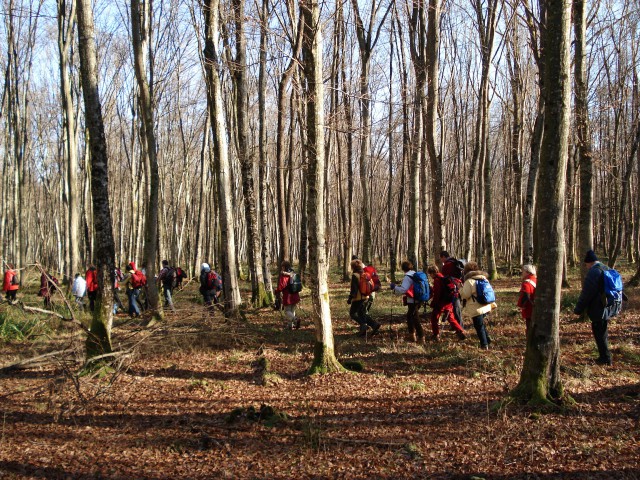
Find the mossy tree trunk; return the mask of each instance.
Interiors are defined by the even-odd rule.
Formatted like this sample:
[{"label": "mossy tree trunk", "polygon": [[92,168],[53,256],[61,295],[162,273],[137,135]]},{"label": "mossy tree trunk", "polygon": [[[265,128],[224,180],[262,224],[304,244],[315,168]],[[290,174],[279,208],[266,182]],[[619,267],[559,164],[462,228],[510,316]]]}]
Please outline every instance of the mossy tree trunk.
[{"label": "mossy tree trunk", "polygon": [[308,168],[307,175],[308,183],[307,198],[309,257],[309,282],[312,296],[315,333],[314,359],[309,373],[327,373],[343,370],[335,356],[327,277],[328,269],[325,241],[325,173],[324,128],[322,63],[322,39],[321,24],[319,20],[319,6],[317,0],[300,0],[300,11],[303,18],[303,61],[306,78],[307,130],[307,156]]},{"label": "mossy tree trunk", "polygon": [[98,71],[92,7],[91,0],[78,0],[77,13],[80,63],[80,71],[85,108],[85,120],[89,134],[91,177],[91,193],[93,212],[93,225],[95,236],[93,256],[97,268],[98,296],[86,345],[87,355],[89,358],[112,352],[112,348],[110,336],[113,316],[113,296],[115,253],[109,198],[108,181],[108,159],[104,125],[98,88]]},{"label": "mossy tree trunk", "polygon": [[542,142],[537,196],[546,200],[539,205],[538,246],[544,254],[540,256],[538,284],[531,328],[528,336],[524,363],[519,383],[512,395],[535,404],[545,403],[563,398],[563,389],[560,377],[559,321],[564,252],[564,204],[568,150],[569,115],[571,106],[570,91],[570,60],[569,56],[571,4],[569,0],[548,0],[540,6],[546,9],[546,25],[542,35],[544,60],[546,64],[543,95],[545,99],[544,133]]}]

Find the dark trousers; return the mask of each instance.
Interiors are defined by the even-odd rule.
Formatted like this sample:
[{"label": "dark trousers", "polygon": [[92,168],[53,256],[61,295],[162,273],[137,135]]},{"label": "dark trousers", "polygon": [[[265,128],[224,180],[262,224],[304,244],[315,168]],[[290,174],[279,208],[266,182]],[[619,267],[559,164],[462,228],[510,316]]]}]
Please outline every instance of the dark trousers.
[{"label": "dark trousers", "polygon": [[487,332],[486,327],[484,321],[486,315],[483,314],[472,318],[475,330],[476,330],[480,343],[481,348],[485,348],[492,342]]},{"label": "dark trousers", "polygon": [[97,298],[97,290],[93,291],[89,291],[88,290],[87,295],[90,301],[89,308],[89,309],[92,313],[94,311],[95,303],[95,302]]},{"label": "dark trousers", "polygon": [[464,325],[462,311],[462,307],[461,302],[459,298],[454,298],[452,302],[453,306],[453,311],[454,317],[455,319],[462,329],[464,329]]},{"label": "dark trousers", "polygon": [[367,300],[360,300],[358,301],[352,301],[349,314],[351,318],[359,324],[361,332],[366,332],[368,326],[375,327],[377,324],[372,319],[367,312]]},{"label": "dark trousers", "polygon": [[417,302],[419,303],[407,303],[408,308],[407,313],[407,323],[409,334],[411,335],[415,333],[418,338],[424,338],[424,331],[420,322],[419,315],[419,310],[423,303]]},{"label": "dark trousers", "polygon": [[592,322],[592,329],[598,350],[600,360],[611,361],[611,355],[609,350],[608,339],[608,320],[601,320]]},{"label": "dark trousers", "polygon": [[9,302],[14,302],[16,299],[17,290],[10,290],[6,292],[6,300]]}]

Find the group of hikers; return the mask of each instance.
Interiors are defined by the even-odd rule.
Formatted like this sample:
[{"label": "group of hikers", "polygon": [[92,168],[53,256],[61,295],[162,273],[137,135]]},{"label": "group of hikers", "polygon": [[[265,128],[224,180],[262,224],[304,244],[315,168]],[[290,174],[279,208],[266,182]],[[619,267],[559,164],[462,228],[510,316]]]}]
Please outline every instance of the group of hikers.
[{"label": "group of hikers", "polygon": [[[443,250],[439,256],[441,265],[429,265],[425,272],[417,270],[409,260],[403,261],[401,265],[404,276],[400,284],[390,283],[389,288],[396,295],[401,295],[406,307],[407,341],[425,343],[425,332],[420,320],[420,310],[428,305],[432,308],[430,318],[432,341],[440,341],[440,323],[449,324],[460,341],[467,339],[464,318],[471,319],[479,341],[480,348],[487,350],[492,341],[486,326],[486,316],[497,307],[495,293],[488,279],[488,274],[480,270],[476,262],[458,260]],[[599,353],[596,363],[610,366],[612,362],[608,342],[608,321],[620,312],[624,296],[620,274],[600,262],[593,250],[588,250],[583,261],[588,271],[574,313],[581,316],[585,311],[592,323],[592,330]],[[376,268],[365,264],[354,255],[351,262],[352,274],[347,302],[350,306],[349,315],[359,325],[358,336],[377,335],[382,325],[369,314],[377,295],[382,287]],[[119,267],[115,269],[114,298],[114,313],[126,311],[119,295],[121,287],[126,289],[129,316],[139,317],[148,304],[146,300],[146,264],[139,271],[134,261],[127,263],[124,275]],[[275,309],[285,313],[286,329],[299,329],[302,324],[296,314],[296,306],[300,303],[301,280],[289,261],[281,262],[276,292]],[[522,268],[522,281],[517,304],[521,311],[527,338],[532,328],[532,318],[537,282],[535,265],[525,264]],[[207,262],[200,267],[199,290],[206,308],[213,315],[215,306],[221,309],[222,276],[212,269]],[[84,310],[85,295],[89,300],[89,310],[94,311],[98,289],[97,268],[91,264],[84,277],[76,273],[71,290],[79,309]],[[187,275],[182,268],[171,266],[168,260],[163,260],[161,269],[155,279],[157,285],[162,288],[165,307],[174,310],[173,291],[180,288]],[[14,265],[8,264],[4,276],[3,288],[8,302],[15,303],[20,284]],[[52,292],[58,287],[58,280],[42,269],[39,294],[44,300],[45,308],[50,308]]]},{"label": "group of hikers", "polygon": [[[432,310],[430,318],[431,340],[440,341],[440,323],[449,323],[459,340],[464,340],[467,335],[464,329],[464,318],[470,318],[477,335],[481,349],[488,350],[492,340],[486,328],[486,316],[497,307],[495,293],[488,279],[488,274],[480,270],[478,264],[473,261],[464,262],[453,257],[445,250],[439,254],[440,265],[430,264],[425,272],[414,270],[414,266],[408,259],[400,264],[404,275],[401,284],[390,283],[389,288],[395,295],[401,295],[406,306],[407,341],[423,343],[426,336],[419,317],[420,309],[429,305]],[[580,295],[574,310],[575,315],[588,314],[599,355],[595,362],[600,365],[611,365],[612,361],[608,341],[608,322],[621,311],[624,296],[622,281],[619,273],[600,262],[592,249],[585,254],[584,262],[587,272]],[[350,317],[358,323],[360,336],[374,335],[379,332],[381,325],[370,316],[370,309],[381,286],[378,274],[372,266],[367,266],[354,255],[351,263],[352,277],[347,302],[350,306]],[[521,271],[521,286],[517,303],[525,324],[527,338],[532,330],[532,319],[537,284],[536,269],[534,265],[524,264]],[[427,277],[431,277],[431,285]]]}]

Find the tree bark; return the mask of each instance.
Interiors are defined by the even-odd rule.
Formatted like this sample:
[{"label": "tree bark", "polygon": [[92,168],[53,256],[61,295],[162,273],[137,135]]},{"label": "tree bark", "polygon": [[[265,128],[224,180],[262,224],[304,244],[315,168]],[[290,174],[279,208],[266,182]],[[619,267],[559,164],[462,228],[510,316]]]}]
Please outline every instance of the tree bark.
[{"label": "tree bark", "polygon": [[545,404],[552,400],[562,399],[564,393],[560,377],[560,361],[559,322],[562,274],[564,253],[564,205],[570,108],[570,28],[571,6],[569,0],[547,0],[542,4],[546,11],[546,24],[541,37],[545,64],[544,95],[546,112],[542,145],[537,197],[546,199],[539,205],[539,248],[546,253],[540,257],[538,284],[531,328],[527,340],[524,363],[519,383],[513,393],[526,401]]},{"label": "tree bark", "polygon": [[145,146],[143,150],[147,156],[147,170],[148,199],[145,224],[143,255],[143,261],[147,266],[146,274],[149,279],[146,291],[149,308],[157,319],[163,319],[163,312],[159,297],[157,285],[155,278],[157,268],[158,232],[158,226],[159,216],[158,212],[160,183],[158,170],[157,149],[154,121],[154,108],[152,94],[152,71],[153,67],[148,60],[147,52],[149,48],[152,16],[151,11],[151,1],[146,1],[141,9],[140,0],[131,0],[131,13],[132,43],[134,55],[134,66],[138,89],[138,106],[141,112]]},{"label": "tree bark", "polygon": [[80,71],[85,108],[85,120],[89,134],[91,178],[91,195],[93,210],[93,227],[95,235],[94,264],[97,268],[98,296],[92,319],[89,336],[86,343],[87,354],[89,358],[111,352],[111,332],[113,313],[113,294],[115,259],[115,250],[109,201],[107,149],[100,97],[98,87],[98,71],[93,16],[91,0],[78,0],[77,10],[79,51],[80,55]]},{"label": "tree bark", "polygon": [[214,143],[215,159],[215,167],[218,184],[218,202],[220,229],[220,261],[223,284],[225,315],[230,316],[236,315],[241,302],[241,298],[238,284],[235,247],[234,214],[231,204],[232,195],[231,184],[231,168],[229,160],[225,114],[220,77],[220,60],[215,44],[219,36],[219,0],[206,0],[202,6],[205,22],[205,45],[204,54],[207,85],[207,98]]},{"label": "tree bark", "polygon": [[315,325],[315,336],[314,357],[310,373],[325,373],[343,370],[335,356],[327,277],[328,273],[328,264],[326,255],[324,214],[325,202],[323,196],[325,182],[324,173],[324,128],[322,58],[322,34],[319,16],[319,6],[317,0],[300,0],[300,11],[304,21],[303,47],[304,69],[306,77],[307,128],[308,192],[309,197],[307,203],[309,227],[309,275],[313,307],[313,317]]}]

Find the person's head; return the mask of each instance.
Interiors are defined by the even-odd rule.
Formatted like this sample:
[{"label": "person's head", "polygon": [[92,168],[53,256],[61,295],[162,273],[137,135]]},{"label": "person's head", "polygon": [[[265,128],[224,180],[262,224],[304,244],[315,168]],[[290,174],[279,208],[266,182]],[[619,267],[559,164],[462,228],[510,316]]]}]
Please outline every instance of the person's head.
[{"label": "person's head", "polygon": [[446,250],[442,250],[439,255],[442,262],[446,261],[449,257],[450,259],[450,255]]},{"label": "person's head", "polygon": [[130,261],[132,262],[129,262],[128,267],[129,270],[136,270],[136,266],[134,261]]},{"label": "person's head", "polygon": [[414,267],[411,261],[406,260],[402,262],[401,267],[401,268],[403,272],[407,272],[413,269]]},{"label": "person's head", "polygon": [[477,263],[478,262],[470,261],[466,263],[464,269],[464,274],[466,274],[472,271],[475,271],[479,270],[479,267]]},{"label": "person's head", "polygon": [[586,253],[584,260],[585,265],[589,268],[595,264],[598,260],[597,256],[593,250],[588,250]]},{"label": "person's head", "polygon": [[291,264],[289,261],[285,260],[283,260],[281,264],[281,270],[285,272],[287,272],[291,270]]},{"label": "person's head", "polygon": [[206,273],[210,272],[210,268],[209,264],[205,263],[203,263],[201,267],[201,270]]},{"label": "person's head", "polygon": [[168,260],[164,260],[163,259],[162,264],[164,267],[168,267],[169,265],[169,264]]},{"label": "person's head", "polygon": [[9,263],[7,265],[8,269],[13,270],[15,268],[14,265],[15,264]]},{"label": "person's head", "polygon": [[523,277],[525,277],[531,275],[535,276],[536,274],[536,268],[534,265],[530,264],[526,264],[522,266],[522,273]]},{"label": "person's head", "polygon": [[363,271],[363,264],[361,260],[357,259],[351,261],[351,268],[353,272],[359,273]]},{"label": "person's head", "polygon": [[76,278],[80,277],[80,273],[76,273],[74,278]]},{"label": "person's head", "polygon": [[358,256],[354,254],[353,256],[352,254],[351,260],[354,261],[352,260],[357,260],[358,258]]},{"label": "person's head", "polygon": [[436,265],[432,264],[427,268],[427,272],[429,276],[434,277],[439,273],[439,269]]},{"label": "person's head", "polygon": [[97,270],[95,266],[94,265],[90,265],[89,268],[90,271],[95,271]]}]

